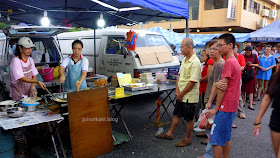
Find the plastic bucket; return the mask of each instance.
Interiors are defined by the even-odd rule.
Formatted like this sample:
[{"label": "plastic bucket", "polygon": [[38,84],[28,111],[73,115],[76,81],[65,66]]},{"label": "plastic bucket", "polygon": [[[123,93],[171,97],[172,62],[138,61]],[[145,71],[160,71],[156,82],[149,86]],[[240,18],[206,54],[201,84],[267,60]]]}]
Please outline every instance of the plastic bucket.
[{"label": "plastic bucket", "polygon": [[9,131],[2,131],[2,129],[0,129],[1,133],[0,131],[0,158],[14,158],[14,147],[13,136],[11,132]]},{"label": "plastic bucket", "polygon": [[44,81],[47,81],[55,79],[54,78],[54,68],[42,68],[41,76],[43,77]]}]

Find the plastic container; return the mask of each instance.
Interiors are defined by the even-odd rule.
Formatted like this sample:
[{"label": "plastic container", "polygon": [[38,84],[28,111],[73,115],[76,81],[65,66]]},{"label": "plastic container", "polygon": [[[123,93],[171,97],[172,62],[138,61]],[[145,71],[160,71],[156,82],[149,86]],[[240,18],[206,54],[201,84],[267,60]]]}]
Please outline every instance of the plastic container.
[{"label": "plastic container", "polygon": [[58,78],[59,76],[59,66],[58,66],[54,68],[54,78]]},{"label": "plastic container", "polygon": [[164,129],[161,127],[160,126],[156,132],[156,136],[157,135],[164,133]]},{"label": "plastic container", "polygon": [[3,131],[2,133],[2,129],[0,129],[1,133],[0,131],[0,158],[14,158],[14,145],[13,136],[11,132],[9,131]]},{"label": "plastic container", "polygon": [[140,79],[138,78],[133,78],[132,81],[132,83],[139,83],[140,81]]},{"label": "plastic container", "polygon": [[118,81],[117,76],[113,76],[111,79],[111,85],[114,87],[119,87],[119,85]]},{"label": "plastic container", "polygon": [[54,79],[54,68],[46,68],[42,67],[41,74],[42,78],[43,76],[44,81],[49,81]]},{"label": "plastic container", "polygon": [[57,55],[56,50],[53,50],[53,52],[52,57],[54,61],[57,61]]},{"label": "plastic container", "polygon": [[140,77],[141,82],[144,82],[149,84],[153,84],[154,82],[154,77]]},{"label": "plastic container", "polygon": [[28,109],[26,110],[29,112],[35,111],[36,110],[36,106],[40,104],[39,102],[30,103],[24,102],[22,102],[22,106]]},{"label": "plastic container", "polygon": [[179,66],[177,67],[168,68],[168,77],[166,78],[173,80],[177,80],[177,75],[178,77],[180,67]]},{"label": "plastic container", "polygon": [[166,83],[167,77],[167,73],[165,72],[157,72],[156,75],[156,79],[157,83]]}]

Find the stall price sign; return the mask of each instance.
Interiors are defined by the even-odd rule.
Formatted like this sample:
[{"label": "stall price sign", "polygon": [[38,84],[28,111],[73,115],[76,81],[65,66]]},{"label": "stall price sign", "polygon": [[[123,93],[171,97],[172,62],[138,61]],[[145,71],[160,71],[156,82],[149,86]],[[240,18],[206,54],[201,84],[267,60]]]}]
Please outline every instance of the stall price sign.
[{"label": "stall price sign", "polygon": [[115,95],[117,97],[125,96],[124,95],[124,87],[119,87],[121,88],[116,88]]}]

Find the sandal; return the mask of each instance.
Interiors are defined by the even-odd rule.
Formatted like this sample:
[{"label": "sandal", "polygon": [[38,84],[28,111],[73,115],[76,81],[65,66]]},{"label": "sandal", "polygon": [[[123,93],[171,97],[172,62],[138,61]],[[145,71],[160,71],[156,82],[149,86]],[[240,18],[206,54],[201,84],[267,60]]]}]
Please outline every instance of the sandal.
[{"label": "sandal", "polygon": [[185,138],[184,138],[179,141],[181,142],[178,142],[174,145],[177,147],[184,147],[189,145],[193,143],[192,142],[191,140],[189,141],[185,140]]},{"label": "sandal", "polygon": [[238,116],[242,119],[245,119],[247,117],[244,115],[240,115]]},{"label": "sandal", "polygon": [[236,128],[238,127],[234,124],[232,124],[232,128]]},{"label": "sandal", "polygon": [[172,136],[165,135],[167,134],[166,133],[157,135],[155,136],[160,139],[164,139],[173,140],[175,138]]}]

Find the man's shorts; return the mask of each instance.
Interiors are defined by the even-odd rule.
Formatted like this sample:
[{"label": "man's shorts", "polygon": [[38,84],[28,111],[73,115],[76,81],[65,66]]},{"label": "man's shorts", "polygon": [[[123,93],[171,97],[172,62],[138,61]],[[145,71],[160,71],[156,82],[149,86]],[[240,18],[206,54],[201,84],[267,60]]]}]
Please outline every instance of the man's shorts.
[{"label": "man's shorts", "polygon": [[194,115],[197,103],[191,103],[179,102],[177,101],[175,105],[175,108],[173,112],[173,115],[175,115],[179,117],[183,117],[185,121],[190,121],[194,119]]},{"label": "man's shorts", "polygon": [[212,126],[210,134],[211,134],[210,141],[211,144],[214,145],[225,146],[227,141],[230,141],[231,137],[231,132],[233,121],[235,117],[236,112],[228,112],[218,111],[218,113],[216,114],[214,122]]}]

